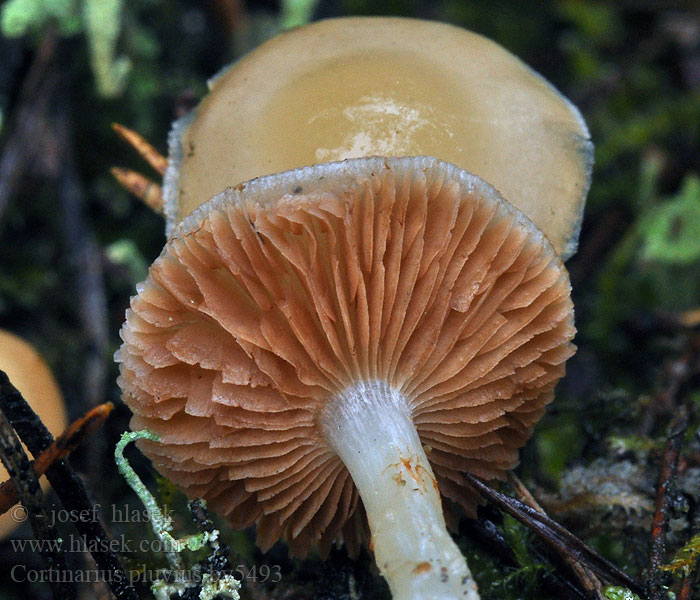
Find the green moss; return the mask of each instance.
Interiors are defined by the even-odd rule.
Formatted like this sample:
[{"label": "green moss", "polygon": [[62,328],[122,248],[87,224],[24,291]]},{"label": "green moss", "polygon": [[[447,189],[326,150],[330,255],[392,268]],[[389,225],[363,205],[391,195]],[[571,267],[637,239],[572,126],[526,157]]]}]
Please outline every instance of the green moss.
[{"label": "green moss", "polygon": [[625,588],[612,586],[606,586],[603,590],[603,596],[608,600],[641,600],[638,595]]},{"label": "green moss", "polygon": [[700,178],[693,174],[686,177],[678,194],[661,203],[640,219],[640,231],[643,247],[641,253],[645,260],[658,261],[664,263],[686,265],[700,259]]},{"label": "green moss", "polygon": [[83,9],[84,26],[87,34],[92,68],[95,76],[98,91],[102,96],[109,97],[120,95],[124,88],[129,73],[131,69],[131,61],[125,56],[116,56],[117,42],[120,34],[123,5],[123,0],[84,0]]},{"label": "green moss", "polygon": [[2,7],[0,17],[0,29],[6,37],[16,37],[40,30],[49,23],[56,23],[63,35],[72,35],[78,33],[81,29],[78,0],[9,0]]},{"label": "green moss", "polygon": [[616,7],[608,3],[576,0],[568,0],[558,4],[558,11],[561,16],[571,22],[589,42],[593,42],[592,47],[614,43],[623,33],[624,29]]},{"label": "green moss", "polygon": [[542,470],[553,481],[557,481],[568,462],[579,455],[583,439],[577,423],[571,420],[569,415],[563,415],[549,420],[546,427],[541,427],[538,432],[536,443]]}]

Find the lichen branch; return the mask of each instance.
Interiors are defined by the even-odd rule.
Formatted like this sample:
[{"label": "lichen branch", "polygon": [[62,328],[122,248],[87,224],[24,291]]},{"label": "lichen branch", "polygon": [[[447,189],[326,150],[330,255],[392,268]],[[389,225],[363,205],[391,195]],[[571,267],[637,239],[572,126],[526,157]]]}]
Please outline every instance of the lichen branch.
[{"label": "lichen branch", "polygon": [[[196,551],[209,544],[215,553],[219,547],[219,531],[210,527],[199,533],[179,539],[174,538],[170,533],[173,529],[172,518],[160,509],[157,501],[131,466],[124,455],[124,450],[129,443],[142,439],[159,442],[159,434],[146,430],[123,433],[115,449],[115,460],[119,471],[146,508],[154,534],[161,543],[170,566],[173,571],[182,571],[184,564],[180,554],[185,550]],[[206,572],[202,578],[199,596],[200,600],[211,600],[216,597],[238,600],[239,581],[230,574],[215,576]],[[190,582],[177,581],[173,583],[160,580],[153,583],[151,588],[157,600],[168,600],[173,594],[182,596],[184,591],[190,587]]]}]

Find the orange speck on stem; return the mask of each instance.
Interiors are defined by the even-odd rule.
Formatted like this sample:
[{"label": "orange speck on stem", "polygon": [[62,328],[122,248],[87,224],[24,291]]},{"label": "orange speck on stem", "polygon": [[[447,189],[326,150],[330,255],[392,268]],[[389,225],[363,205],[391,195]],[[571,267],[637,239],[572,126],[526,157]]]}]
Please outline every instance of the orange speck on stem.
[{"label": "orange speck on stem", "polygon": [[431,565],[429,562],[425,561],[420,563],[414,568],[412,572],[415,574],[425,573],[430,571],[431,569]]},{"label": "orange speck on stem", "polygon": [[403,486],[407,485],[405,480],[402,476],[401,473],[397,473],[392,476],[392,478],[397,484],[398,485]]}]

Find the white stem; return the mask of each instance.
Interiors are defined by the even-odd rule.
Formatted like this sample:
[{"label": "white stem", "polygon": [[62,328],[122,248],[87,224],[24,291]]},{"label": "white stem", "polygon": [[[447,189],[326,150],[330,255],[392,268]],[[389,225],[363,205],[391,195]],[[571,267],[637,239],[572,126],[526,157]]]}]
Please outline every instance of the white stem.
[{"label": "white stem", "polygon": [[372,537],[372,547],[381,573],[389,584],[394,600],[479,600],[477,589],[465,560],[446,529],[437,483],[412,421],[408,406],[403,396],[383,381],[356,383],[327,405],[321,417],[321,424],[326,440],[347,466],[362,499],[367,515]]}]

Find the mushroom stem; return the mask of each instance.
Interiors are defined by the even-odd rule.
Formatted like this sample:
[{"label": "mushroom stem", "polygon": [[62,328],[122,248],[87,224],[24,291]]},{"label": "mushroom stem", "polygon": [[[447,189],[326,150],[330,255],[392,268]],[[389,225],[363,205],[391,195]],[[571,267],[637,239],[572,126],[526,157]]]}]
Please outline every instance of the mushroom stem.
[{"label": "mushroom stem", "polygon": [[455,543],[447,532],[437,483],[413,423],[407,400],[396,390],[383,381],[360,382],[345,389],[334,402],[328,403],[321,416],[321,423],[326,441],[337,453],[348,469],[363,501],[372,536],[372,547],[381,573],[389,584],[394,600],[479,600],[477,588],[465,560]]}]

